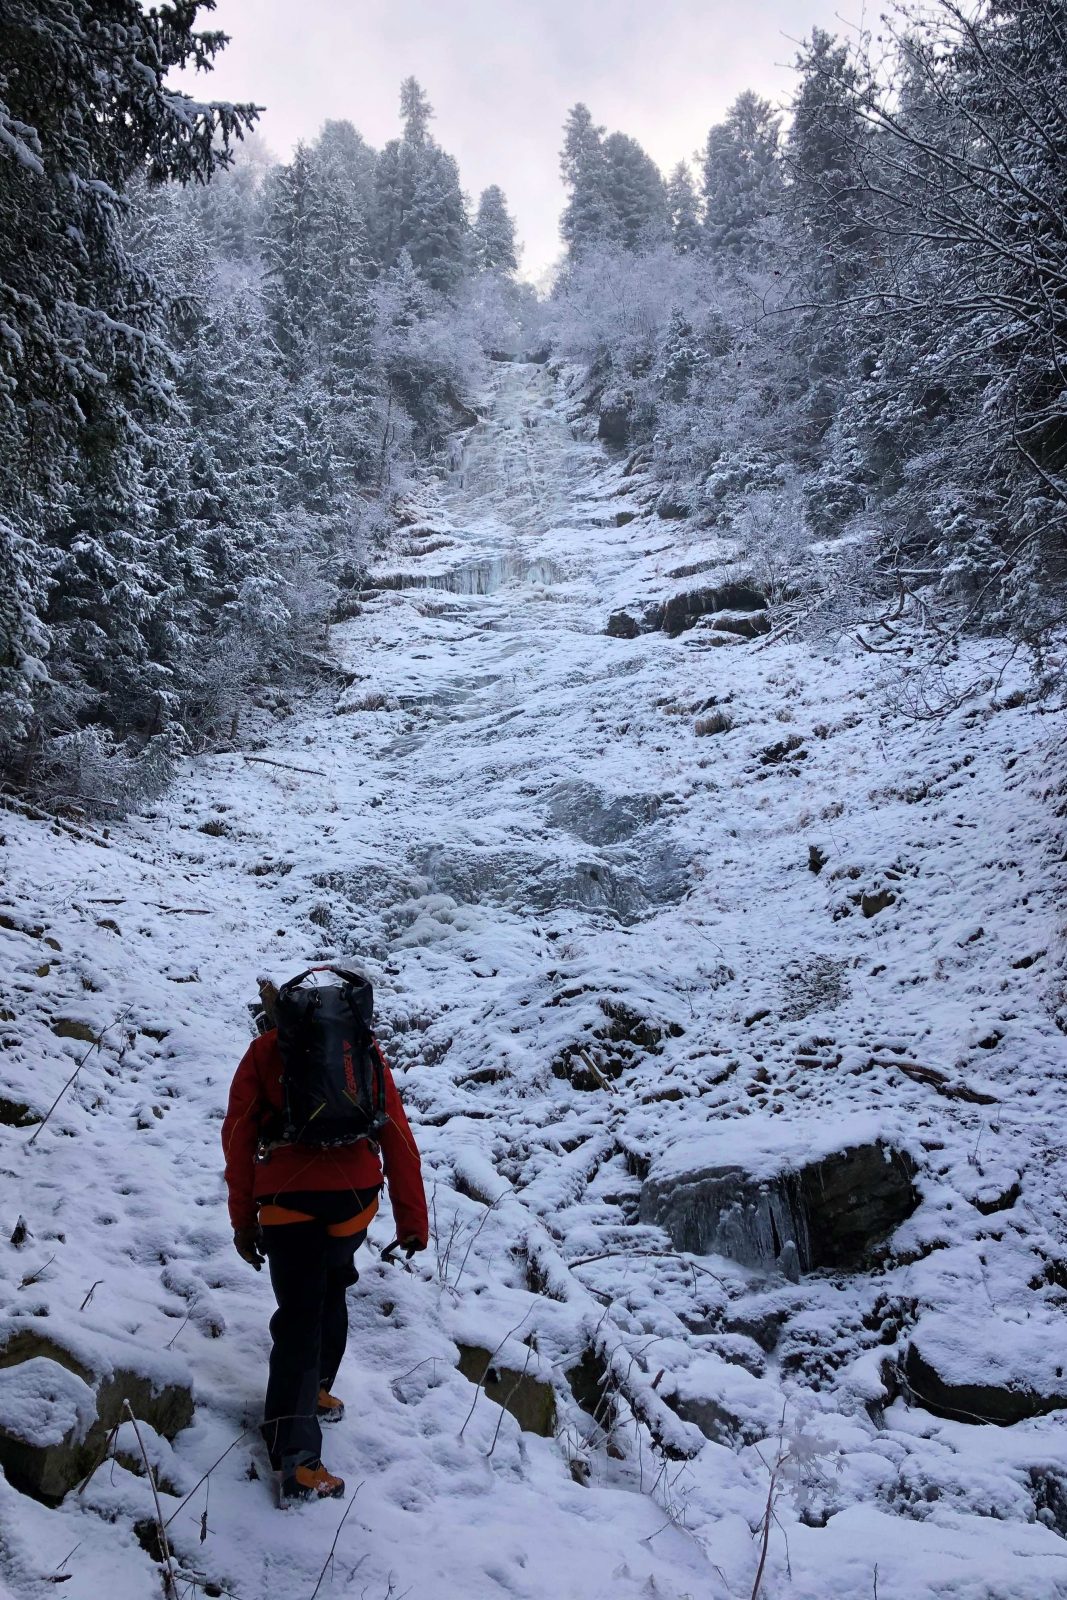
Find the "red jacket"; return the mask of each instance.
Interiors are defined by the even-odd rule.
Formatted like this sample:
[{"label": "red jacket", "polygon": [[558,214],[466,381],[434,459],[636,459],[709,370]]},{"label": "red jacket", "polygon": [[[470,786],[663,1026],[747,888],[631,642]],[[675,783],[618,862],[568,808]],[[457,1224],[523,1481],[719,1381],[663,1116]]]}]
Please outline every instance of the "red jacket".
[{"label": "red jacket", "polygon": [[258,1201],[282,1202],[287,1193],[305,1191],[363,1190],[377,1188],[386,1176],[398,1237],[428,1242],[428,1218],[419,1154],[391,1074],[384,1062],[388,1122],[378,1137],[381,1157],[367,1140],[348,1146],[320,1149],[293,1144],[276,1146],[263,1161],[255,1158],[265,1120],[283,1109],[282,1060],[274,1029],[257,1037],[246,1052],[233,1079],[222,1135],[231,1222],[235,1229],[255,1225]]}]

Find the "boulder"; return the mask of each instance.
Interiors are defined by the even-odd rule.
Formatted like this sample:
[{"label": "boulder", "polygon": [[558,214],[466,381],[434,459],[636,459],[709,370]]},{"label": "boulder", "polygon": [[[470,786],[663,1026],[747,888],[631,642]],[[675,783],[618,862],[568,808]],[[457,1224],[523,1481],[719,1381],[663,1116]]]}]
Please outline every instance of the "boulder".
[{"label": "boulder", "polygon": [[977,1315],[933,1313],[921,1317],[912,1332],[905,1354],[903,1371],[908,1399],[935,1415],[963,1423],[991,1423],[1005,1426],[1067,1407],[1067,1351],[1063,1318],[1035,1305],[1033,1313],[1017,1321],[983,1310]]},{"label": "boulder", "polygon": [[600,406],[597,436],[600,441],[608,445],[623,448],[628,444],[630,436],[631,415],[628,397],[618,391],[609,391],[603,397]]},{"label": "boulder", "polygon": [[35,1324],[14,1331],[0,1347],[0,1465],[15,1487],[48,1504],[57,1504],[98,1462],[110,1432],[123,1419],[127,1399],[135,1416],[169,1441],[193,1419],[193,1398],[177,1362],[155,1359],[156,1372],[145,1371],[135,1349],[119,1349],[117,1341],[102,1338],[97,1348],[73,1351],[59,1344]]},{"label": "boulder", "polygon": [[632,615],[624,610],[619,610],[610,615],[605,632],[610,637],[630,640],[638,637],[642,631],[640,624]]},{"label": "boulder", "polygon": [[509,1412],[524,1431],[550,1438],[554,1436],[556,1420],[556,1400],[552,1385],[526,1372],[512,1370],[501,1364],[499,1355],[483,1347],[460,1343],[459,1369],[463,1375],[483,1389],[488,1398]]},{"label": "boulder", "polygon": [[664,603],[658,625],[672,637],[695,626],[701,618],[722,613],[735,613],[750,614],[766,611],[768,602],[765,596],[749,584],[730,582],[719,588],[703,588],[681,592],[671,597]]},{"label": "boulder", "polygon": [[784,1158],[775,1172],[746,1171],[742,1166],[710,1164],[703,1168],[649,1175],[641,1189],[640,1219],[663,1226],[678,1250],[723,1255],[753,1269],[777,1270],[794,1279],[802,1273],[820,1269],[855,1269],[865,1266],[894,1229],[911,1215],[919,1201],[913,1182],[915,1165],[907,1153],[880,1140],[846,1146],[802,1165]]}]

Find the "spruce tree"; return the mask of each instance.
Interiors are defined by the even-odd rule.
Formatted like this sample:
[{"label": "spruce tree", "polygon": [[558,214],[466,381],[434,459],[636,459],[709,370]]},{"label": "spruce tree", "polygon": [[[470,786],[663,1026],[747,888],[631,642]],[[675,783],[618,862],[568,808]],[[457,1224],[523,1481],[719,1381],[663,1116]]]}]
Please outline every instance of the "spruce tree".
[{"label": "spruce tree", "polygon": [[659,243],[667,236],[668,224],[666,188],[658,168],[637,141],[616,131],[603,140],[603,191],[607,214],[606,236],[629,251]]},{"label": "spruce tree", "polygon": [[605,129],[594,124],[588,108],[580,102],[569,112],[564,132],[564,143],[561,155],[561,176],[570,193],[561,218],[561,234],[571,258],[575,259],[607,237],[609,223],[609,209],[606,193],[606,165],[602,142]]},{"label": "spruce tree", "polygon": [[666,198],[668,219],[673,247],[678,254],[688,254],[700,248],[703,240],[703,235],[700,223],[699,204],[691,172],[687,163],[682,160],[673,170],[667,183]]},{"label": "spruce tree", "polygon": [[[149,654],[150,613],[165,586],[153,553],[152,497],[144,482],[144,449],[175,405],[163,314],[151,278],[130,255],[124,222],[129,184],[140,173],[153,183],[203,181],[230,161],[232,141],[255,120],[253,108],[196,103],[166,86],[168,73],[191,62],[207,67],[225,39],[195,30],[196,4],[145,12],[134,0],[113,0],[104,8],[84,0],[7,0],[0,53],[0,421],[6,440],[0,463],[0,520],[9,531],[0,549],[0,590],[13,597],[2,613],[0,651],[9,704],[27,706],[29,693],[47,732],[72,716],[154,725],[166,686],[148,659],[140,676],[122,666]],[[51,693],[33,662],[42,632],[27,627],[25,541],[38,545],[37,572],[48,589],[56,690]],[[115,672],[105,673],[100,642],[115,642]]]},{"label": "spruce tree", "polygon": [[483,192],[480,198],[473,230],[474,261],[479,270],[513,273],[518,267],[514,221],[508,212],[506,198],[500,187],[493,184]]},{"label": "spruce tree", "polygon": [[704,233],[707,250],[751,266],[758,263],[768,238],[770,221],[782,207],[783,186],[779,149],[779,120],[769,102],[746,90],[732,105],[724,122],[710,128],[705,149],[703,167]]}]

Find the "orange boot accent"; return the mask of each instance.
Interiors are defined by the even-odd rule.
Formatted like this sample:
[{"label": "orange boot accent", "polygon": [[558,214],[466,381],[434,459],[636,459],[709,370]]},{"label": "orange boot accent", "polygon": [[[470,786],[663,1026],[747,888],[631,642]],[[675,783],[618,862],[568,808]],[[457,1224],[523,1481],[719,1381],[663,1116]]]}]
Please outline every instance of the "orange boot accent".
[{"label": "orange boot accent", "polygon": [[341,1421],[345,1414],[344,1402],[331,1394],[326,1388],[320,1387],[318,1397],[316,1412],[318,1419],[323,1423],[333,1423]]},{"label": "orange boot accent", "polygon": [[328,1498],[338,1498],[344,1496],[345,1486],[343,1480],[329,1473],[320,1461],[298,1467],[283,1479],[281,1491],[281,1502],[284,1506],[293,1501],[303,1501]]}]

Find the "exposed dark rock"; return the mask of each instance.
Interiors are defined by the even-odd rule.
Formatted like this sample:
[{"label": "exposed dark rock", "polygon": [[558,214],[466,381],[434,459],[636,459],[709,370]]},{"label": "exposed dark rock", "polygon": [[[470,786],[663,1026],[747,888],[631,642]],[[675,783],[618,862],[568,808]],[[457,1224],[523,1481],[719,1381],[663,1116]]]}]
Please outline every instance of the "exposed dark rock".
[{"label": "exposed dark rock", "polygon": [[611,1432],[617,1417],[616,1400],[608,1369],[599,1351],[593,1346],[587,1346],[578,1362],[567,1370],[565,1374],[571,1393],[579,1407],[607,1433]]},{"label": "exposed dark rock", "polygon": [[744,583],[728,583],[719,588],[704,588],[682,592],[668,599],[663,606],[661,617],[656,625],[648,621],[652,613],[646,614],[646,625],[659,626],[672,637],[692,627],[703,617],[723,612],[756,613],[766,611],[768,604],[766,597],[752,586]]},{"label": "exposed dark rock", "polygon": [[919,1199],[912,1182],[915,1166],[909,1155],[880,1142],[848,1148],[800,1168],[757,1180],[740,1168],[716,1168],[646,1181],[641,1195],[640,1220],[663,1225],[677,1250],[721,1254],[754,1268],[776,1269],[795,1279],[800,1273],[825,1268],[851,1269],[865,1266],[877,1246],[914,1211]]},{"label": "exposed dark rock", "polygon": [[809,844],[808,867],[813,874],[818,875],[830,859],[818,844]]},{"label": "exposed dark rock", "polygon": [[600,441],[611,446],[623,448],[629,443],[631,422],[630,406],[626,397],[615,392],[604,395],[600,408],[597,436]]},{"label": "exposed dark rock", "polygon": [[642,631],[640,624],[630,613],[620,610],[611,614],[605,631],[609,637],[624,639],[633,639],[639,636]]},{"label": "exposed dark rock", "polygon": [[756,1443],[763,1435],[763,1428],[754,1430],[751,1438],[746,1438],[742,1420],[718,1401],[709,1399],[682,1398],[676,1395],[664,1394],[665,1401],[682,1420],[694,1424],[707,1439],[733,1449],[740,1443]]},{"label": "exposed dark rock", "polygon": [[[921,1325],[913,1334],[904,1358],[904,1377],[910,1398],[924,1409],[944,1418],[965,1423],[989,1423],[1006,1426],[1067,1407],[1067,1375],[1052,1388],[1039,1387],[1022,1371],[1014,1371],[1006,1361],[995,1382],[989,1380],[993,1375],[991,1364],[976,1355],[974,1381],[953,1372],[940,1371],[944,1358],[938,1341],[925,1339]],[[1003,1354],[1011,1356],[1010,1346]]]},{"label": "exposed dark rock", "polygon": [[544,1437],[552,1437],[555,1431],[556,1413],[555,1393],[551,1385],[527,1373],[511,1370],[501,1364],[492,1351],[478,1346],[460,1344],[459,1370],[472,1382],[480,1386],[488,1397],[509,1412],[523,1430]]},{"label": "exposed dark rock", "polygon": [[190,1388],[179,1382],[159,1383],[130,1367],[116,1365],[98,1372],[37,1328],[23,1328],[7,1341],[0,1354],[0,1465],[14,1486],[47,1504],[56,1504],[97,1464],[110,1431],[122,1420],[127,1399],[135,1416],[170,1440],[193,1419],[193,1403]]},{"label": "exposed dark rock", "polygon": [[690,508],[686,505],[672,499],[668,496],[663,496],[656,504],[656,515],[663,520],[685,520],[690,514]]},{"label": "exposed dark rock", "polygon": [[14,1127],[26,1127],[40,1121],[40,1116],[23,1102],[0,1096],[0,1125]]},{"label": "exposed dark rock", "polygon": [[803,740],[799,735],[794,734],[788,736],[783,740],[765,748],[759,755],[759,763],[764,766],[772,766],[807,759],[807,753],[803,745]]},{"label": "exposed dark rock", "polygon": [[742,638],[752,639],[768,634],[771,630],[771,622],[766,612],[756,612],[742,613],[728,612],[714,617],[710,625],[713,631],[726,632]]},{"label": "exposed dark rock", "polygon": [[870,893],[865,893],[860,896],[860,907],[865,918],[871,919],[890,907],[896,902],[896,896],[891,890],[884,889]]},{"label": "exposed dark rock", "polygon": [[625,526],[634,521],[637,513],[630,510],[619,510],[615,512],[614,522],[616,527],[620,527]]},{"label": "exposed dark rock", "polygon": [[1042,1523],[1063,1538],[1067,1539],[1067,1478],[1052,1469],[1030,1468],[1030,1477],[1037,1520]]},{"label": "exposed dark rock", "polygon": [[74,1039],[83,1042],[95,1042],[98,1036],[98,1030],[91,1025],[77,1019],[67,1018],[56,1018],[51,1024],[51,1030],[57,1037]]}]

